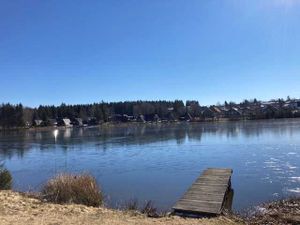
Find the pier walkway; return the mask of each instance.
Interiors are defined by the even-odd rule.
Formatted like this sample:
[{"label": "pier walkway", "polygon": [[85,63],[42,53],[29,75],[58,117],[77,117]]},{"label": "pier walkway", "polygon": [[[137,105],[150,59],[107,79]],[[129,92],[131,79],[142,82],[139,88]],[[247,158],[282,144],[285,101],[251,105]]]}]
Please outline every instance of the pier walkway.
[{"label": "pier walkway", "polygon": [[179,213],[182,214],[189,214],[212,215],[218,215],[222,213],[226,200],[226,195],[230,192],[231,188],[231,176],[233,172],[232,169],[209,168],[204,171],[200,176],[192,185],[179,201],[175,205],[173,208],[175,214]]}]

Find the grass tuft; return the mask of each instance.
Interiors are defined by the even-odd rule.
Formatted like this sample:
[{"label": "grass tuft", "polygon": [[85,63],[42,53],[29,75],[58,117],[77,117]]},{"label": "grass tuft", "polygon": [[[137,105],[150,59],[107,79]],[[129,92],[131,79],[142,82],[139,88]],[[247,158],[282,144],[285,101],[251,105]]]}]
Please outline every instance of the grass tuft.
[{"label": "grass tuft", "polygon": [[138,200],[136,199],[131,199],[126,202],[125,203],[123,210],[127,211],[136,212],[146,215],[148,217],[160,217],[164,216],[164,213],[159,213],[157,209],[154,205],[152,201],[146,201],[145,204],[140,207],[138,206],[140,205]]},{"label": "grass tuft", "polygon": [[141,210],[141,213],[144,214],[149,217],[159,217],[158,211],[156,207],[154,205],[152,201],[147,201],[144,205]]},{"label": "grass tuft", "polygon": [[131,199],[127,201],[126,200],[124,207],[122,208],[126,211],[138,211],[139,209],[139,204],[137,199]]},{"label": "grass tuft", "polygon": [[99,186],[98,186],[96,181],[94,177],[88,174],[73,175],[71,174],[61,174],[51,179],[46,183],[42,189],[42,195],[44,199],[50,202],[61,204],[63,203],[67,203],[82,204],[88,206],[98,207],[102,205],[103,200],[103,196]]}]

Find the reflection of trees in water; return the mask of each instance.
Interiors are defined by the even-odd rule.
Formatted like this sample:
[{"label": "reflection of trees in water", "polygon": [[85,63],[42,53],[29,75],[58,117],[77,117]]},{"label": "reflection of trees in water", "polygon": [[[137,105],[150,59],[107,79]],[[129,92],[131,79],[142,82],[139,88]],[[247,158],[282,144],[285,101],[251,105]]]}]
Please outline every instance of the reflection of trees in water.
[{"label": "reflection of trees in water", "polygon": [[23,131],[14,131],[12,136],[11,132],[5,131],[7,132],[1,132],[0,135],[0,154],[1,158],[12,158],[15,154],[19,157],[23,157],[26,151],[32,148],[33,144],[27,141],[29,136]]},{"label": "reflection of trees in water", "polygon": [[10,158],[15,155],[23,157],[26,151],[36,147],[43,151],[51,151],[55,148],[63,149],[65,151],[82,146],[83,149],[89,145],[104,150],[108,149],[113,145],[121,146],[138,145],[161,142],[172,141],[179,145],[183,144],[187,138],[190,142],[194,140],[200,142],[205,134],[211,134],[217,136],[223,136],[227,138],[236,138],[240,136],[248,137],[259,136],[263,134],[278,135],[283,134],[288,135],[292,135],[296,132],[300,132],[299,120],[278,120],[274,121],[256,121],[213,123],[192,123],[188,124],[184,123],[178,124],[136,124],[122,125],[118,127],[105,127],[72,129],[60,130],[55,133],[52,131],[13,131],[0,133],[0,157]]}]

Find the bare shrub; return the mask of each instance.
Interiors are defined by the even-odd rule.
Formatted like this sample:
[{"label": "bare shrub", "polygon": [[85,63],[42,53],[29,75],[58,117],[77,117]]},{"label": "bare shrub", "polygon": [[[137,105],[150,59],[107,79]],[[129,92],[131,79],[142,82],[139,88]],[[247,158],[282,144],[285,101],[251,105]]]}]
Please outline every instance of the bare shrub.
[{"label": "bare shrub", "polygon": [[154,205],[152,201],[146,201],[144,205],[141,206],[139,203],[140,202],[136,199],[131,199],[127,201],[126,201],[123,207],[122,206],[123,210],[128,211],[140,213],[145,215],[149,217],[161,217],[165,215],[159,213],[156,207],[154,207]]},{"label": "bare shrub", "polygon": [[7,169],[1,168],[0,169],[0,190],[10,190],[12,187],[12,178],[11,174]]},{"label": "bare shrub", "polygon": [[44,199],[50,202],[62,204],[63,203],[69,203],[82,204],[88,206],[92,206],[97,207],[102,205],[103,197],[100,188],[97,184],[95,178],[88,174],[73,175],[71,174],[61,174],[51,179],[50,179],[42,189],[42,195]]},{"label": "bare shrub", "polygon": [[136,199],[131,199],[127,201],[126,200],[124,207],[123,206],[124,210],[129,211],[138,211],[139,209],[138,204],[139,206],[138,200]]},{"label": "bare shrub", "polygon": [[154,205],[152,201],[147,201],[144,205],[141,210],[141,213],[147,215],[149,217],[159,217],[159,215],[156,207],[154,207]]}]

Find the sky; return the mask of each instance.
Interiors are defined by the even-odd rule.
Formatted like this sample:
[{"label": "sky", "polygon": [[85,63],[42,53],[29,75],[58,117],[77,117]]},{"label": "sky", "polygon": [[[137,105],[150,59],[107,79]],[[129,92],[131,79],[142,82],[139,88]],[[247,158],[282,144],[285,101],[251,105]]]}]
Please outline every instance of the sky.
[{"label": "sky", "polygon": [[49,105],[90,103],[104,101],[147,100],[198,100],[201,105],[221,103],[225,101],[239,101],[255,98],[265,100],[282,97],[300,97],[300,0],[139,0],[53,0],[49,1],[37,0],[0,0],[0,102],[22,103],[27,106]]}]

